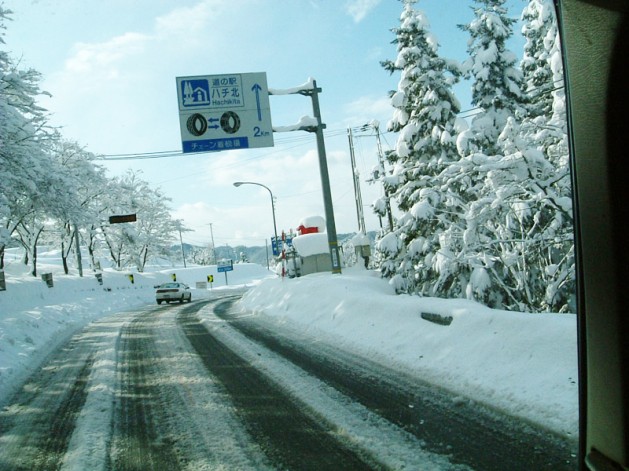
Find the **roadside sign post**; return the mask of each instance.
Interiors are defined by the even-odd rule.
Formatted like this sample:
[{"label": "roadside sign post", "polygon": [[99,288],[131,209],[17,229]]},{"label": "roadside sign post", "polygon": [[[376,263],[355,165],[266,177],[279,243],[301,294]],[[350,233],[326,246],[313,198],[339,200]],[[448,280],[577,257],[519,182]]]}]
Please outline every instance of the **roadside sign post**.
[{"label": "roadside sign post", "polygon": [[292,241],[293,237],[292,234],[282,234],[282,236],[276,238],[274,237],[271,238],[272,244],[272,253],[275,257],[281,255],[282,251],[288,248],[292,247]]},{"label": "roadside sign post", "polygon": [[326,224],[332,269],[332,273],[341,274],[341,263],[336,230],[333,207],[325,146],[323,132],[325,125],[322,121],[318,95],[322,90],[316,85],[316,80],[310,79],[310,81],[302,86],[286,90],[271,90],[270,95],[300,94],[311,98],[314,117],[316,125],[308,125],[297,128],[289,127],[285,130],[289,131],[298,130],[302,130],[315,133],[316,137],[323,196]]},{"label": "roadside sign post", "polygon": [[223,260],[218,260],[217,265],[217,271],[220,272],[224,272],[225,276],[225,281],[226,285],[228,285],[228,281],[227,274],[228,271],[233,271],[233,260],[229,259],[221,259]]},{"label": "roadside sign post", "polygon": [[273,146],[273,132],[271,122],[266,73],[227,74],[202,76],[177,77],[176,80],[183,153],[202,152],[211,152]]}]

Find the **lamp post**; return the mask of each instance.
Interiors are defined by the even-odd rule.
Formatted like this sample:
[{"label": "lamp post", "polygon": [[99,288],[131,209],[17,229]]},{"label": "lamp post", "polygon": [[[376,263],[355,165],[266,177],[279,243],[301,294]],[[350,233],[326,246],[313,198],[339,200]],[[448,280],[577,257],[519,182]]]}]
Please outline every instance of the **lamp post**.
[{"label": "lamp post", "polygon": [[246,181],[242,182],[234,182],[233,184],[235,187],[239,187],[244,184],[255,185],[260,186],[266,189],[269,193],[271,198],[272,212],[273,217],[274,233],[276,245],[279,250],[279,243],[277,235],[276,220],[275,214],[274,199],[272,192],[268,187],[260,183]]}]

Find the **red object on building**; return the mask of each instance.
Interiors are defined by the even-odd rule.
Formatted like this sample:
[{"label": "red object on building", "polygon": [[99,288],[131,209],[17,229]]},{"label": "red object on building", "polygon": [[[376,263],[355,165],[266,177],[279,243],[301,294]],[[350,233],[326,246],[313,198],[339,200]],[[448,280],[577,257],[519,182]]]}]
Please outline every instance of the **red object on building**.
[{"label": "red object on building", "polygon": [[318,227],[306,227],[302,225],[301,225],[297,227],[297,230],[301,236],[302,235],[312,233],[317,233],[319,232]]}]

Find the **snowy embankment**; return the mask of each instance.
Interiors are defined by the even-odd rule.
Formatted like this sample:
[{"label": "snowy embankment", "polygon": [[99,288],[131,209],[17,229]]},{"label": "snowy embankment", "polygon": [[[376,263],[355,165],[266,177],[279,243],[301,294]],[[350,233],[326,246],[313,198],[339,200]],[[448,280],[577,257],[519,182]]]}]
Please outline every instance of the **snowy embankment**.
[{"label": "snowy embankment", "polygon": [[[240,303],[240,309],[253,311],[271,323],[279,323],[395,368],[411,372],[425,380],[446,387],[463,398],[473,399],[550,428],[564,435],[577,438],[578,408],[576,316],[569,314],[527,314],[493,310],[467,300],[448,300],[395,295],[391,287],[375,273],[357,268],[345,269],[342,275],[323,273],[295,279],[279,279],[259,265],[237,263],[228,275],[228,286],[223,273],[216,273],[216,267],[177,268],[134,275],[134,283],[124,274],[106,270],[102,287],[92,275],[83,277],[62,275],[52,266],[43,266],[54,273],[54,288],[48,288],[41,280],[17,271],[13,263],[6,270],[7,291],[0,291],[0,398],[6,398],[52,349],[90,321],[118,311],[155,303],[153,285],[170,280],[174,272],[178,279],[193,286],[214,274],[214,289],[193,289],[193,300],[210,297],[234,288],[250,287]],[[451,325],[443,325],[423,319],[421,313],[452,317]]]}]

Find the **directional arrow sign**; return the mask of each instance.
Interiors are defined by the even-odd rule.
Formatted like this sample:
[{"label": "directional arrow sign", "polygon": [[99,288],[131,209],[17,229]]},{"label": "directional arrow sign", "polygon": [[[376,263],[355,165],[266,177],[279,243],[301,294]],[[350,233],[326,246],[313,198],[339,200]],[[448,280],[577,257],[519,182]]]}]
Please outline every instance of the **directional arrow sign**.
[{"label": "directional arrow sign", "polygon": [[270,147],[274,145],[266,77],[266,73],[247,73],[184,77],[176,78],[183,152],[205,152],[260,147]]},{"label": "directional arrow sign", "polygon": [[255,83],[252,88],[252,91],[254,91],[256,98],[256,102],[258,118],[258,122],[262,120],[261,106],[260,103],[260,92],[263,88],[257,83]]}]

